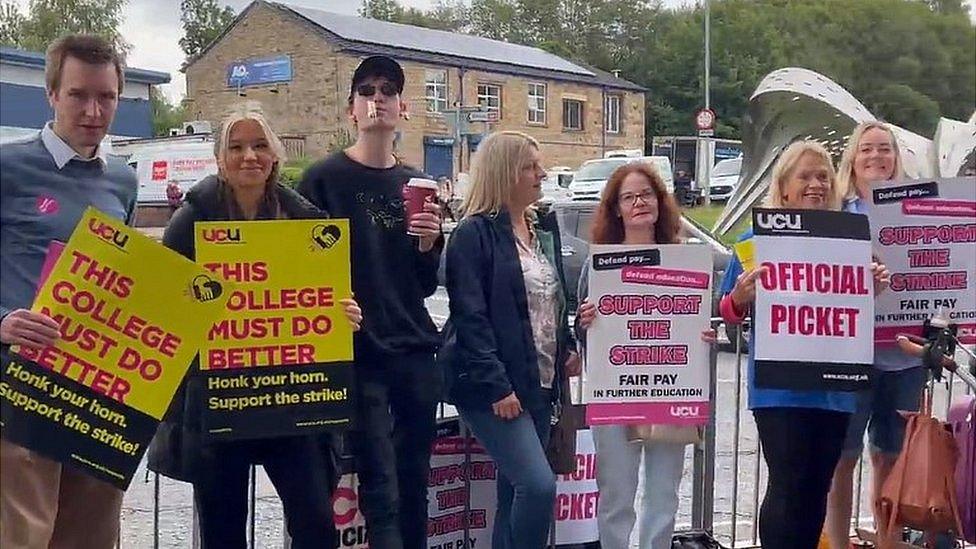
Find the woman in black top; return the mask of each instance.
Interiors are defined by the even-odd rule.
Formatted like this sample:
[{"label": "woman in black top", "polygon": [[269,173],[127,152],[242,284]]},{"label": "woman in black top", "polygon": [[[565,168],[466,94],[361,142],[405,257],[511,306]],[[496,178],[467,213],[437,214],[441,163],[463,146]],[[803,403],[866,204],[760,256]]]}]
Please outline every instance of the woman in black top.
[{"label": "woman in black top", "polygon": [[[295,436],[242,441],[214,442],[203,441],[201,428],[205,391],[196,360],[181,390],[160,426],[149,452],[149,468],[161,474],[193,483],[195,501],[199,515],[202,546],[206,549],[242,549],[246,546],[247,490],[250,465],[261,463],[282,500],[287,527],[294,548],[318,549],[335,546],[337,541],[331,508],[331,490],[334,472],[326,436]],[[234,109],[224,121],[214,145],[220,175],[207,177],[192,188],[166,228],[162,243],[194,261],[194,224],[199,221],[280,219],[311,219],[328,217],[295,192],[278,182],[279,165],[284,159],[283,147],[256,105],[243,105]],[[358,330],[362,317],[358,304],[350,298],[339,301],[354,330]]]}]

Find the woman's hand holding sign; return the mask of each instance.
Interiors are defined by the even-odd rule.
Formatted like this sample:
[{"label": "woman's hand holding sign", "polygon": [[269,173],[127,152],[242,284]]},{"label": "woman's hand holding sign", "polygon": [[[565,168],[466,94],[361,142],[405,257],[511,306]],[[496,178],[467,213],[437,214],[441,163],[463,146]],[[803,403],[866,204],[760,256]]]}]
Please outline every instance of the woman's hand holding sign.
[{"label": "woman's hand holding sign", "polygon": [[742,311],[755,300],[756,290],[756,280],[768,269],[764,266],[760,266],[752,269],[739,275],[736,281],[734,288],[730,294],[734,305],[737,310]]},{"label": "woman's hand holding sign", "polygon": [[11,345],[19,345],[39,349],[43,349],[53,345],[59,337],[59,324],[49,317],[26,309],[17,309],[5,316],[0,323],[0,343]]},{"label": "woman's hand holding sign", "polygon": [[871,266],[871,270],[874,282],[874,292],[876,296],[887,289],[890,283],[890,273],[885,264],[876,261],[872,261]]},{"label": "woman's hand holding sign", "polygon": [[577,314],[579,326],[582,330],[586,331],[595,319],[597,311],[596,309],[596,305],[584,299],[580,305]]}]

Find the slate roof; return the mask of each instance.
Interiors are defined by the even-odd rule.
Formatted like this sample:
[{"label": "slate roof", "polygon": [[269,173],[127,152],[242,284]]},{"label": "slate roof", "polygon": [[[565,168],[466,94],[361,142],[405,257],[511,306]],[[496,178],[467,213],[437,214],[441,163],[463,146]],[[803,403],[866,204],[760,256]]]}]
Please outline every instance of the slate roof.
[{"label": "slate roof", "polygon": [[[489,72],[601,86],[613,89],[644,92],[645,88],[609,73],[572,62],[541,49],[464,34],[394,23],[263,0],[255,0],[243,11],[229,28],[233,26],[257,5],[263,5],[292,17],[309,26],[342,51],[362,56],[380,54],[403,60]],[[186,67],[203,55],[221,38],[223,34],[188,63]]]}]

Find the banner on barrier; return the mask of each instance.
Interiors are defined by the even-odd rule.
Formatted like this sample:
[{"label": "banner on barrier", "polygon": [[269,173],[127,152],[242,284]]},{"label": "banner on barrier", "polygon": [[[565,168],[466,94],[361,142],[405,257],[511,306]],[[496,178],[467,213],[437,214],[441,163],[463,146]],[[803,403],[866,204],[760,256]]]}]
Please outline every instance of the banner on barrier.
[{"label": "banner on barrier", "polygon": [[213,319],[222,313],[227,286],[212,280],[214,292],[204,296],[197,291],[200,277],[211,280],[203,269],[116,219],[88,207],[64,248],[55,245],[47,263],[49,267],[32,309],[57,321],[61,336],[54,346],[39,350],[23,347],[3,356],[0,372],[3,438],[126,489],[157,427]]},{"label": "banner on barrier", "polygon": [[710,326],[712,257],[707,247],[698,245],[623,246],[619,245],[593,245],[589,262],[589,301],[597,307],[597,316],[587,333],[586,357],[587,369],[584,394],[587,424],[658,424],[695,425],[707,422],[709,415],[709,347],[700,337]]},{"label": "banner on barrier", "polygon": [[[496,492],[497,467],[474,437],[460,437],[458,420],[453,420],[440,425],[440,434],[435,441],[431,458],[431,470],[428,483],[428,549],[489,548],[492,544],[492,531],[497,503]],[[557,545],[573,545],[598,541],[596,467],[594,444],[589,430],[580,430],[577,436],[577,472],[557,477],[557,493],[554,512],[556,525],[555,538]],[[368,549],[368,534],[358,495],[359,481],[353,472],[343,475],[333,496],[333,509],[340,547],[344,549]],[[468,520],[467,542],[465,546],[465,512]]]},{"label": "banner on barrier", "polygon": [[867,388],[873,359],[874,288],[870,265],[872,258],[870,237],[867,217],[851,213],[816,210],[774,210],[757,208],[753,210],[755,265],[765,270],[756,283],[755,314],[755,378],[757,386],[782,389],[855,391]]},{"label": "banner on barrier", "polygon": [[872,239],[876,252],[892,274],[890,288],[878,296],[876,307],[875,340],[880,343],[893,343],[898,333],[922,334],[923,322],[942,311],[949,321],[957,324],[959,340],[965,344],[976,344],[976,178],[935,179],[877,183],[872,186],[872,204],[869,211]]},{"label": "banner on barrier", "polygon": [[348,220],[332,219],[195,223],[196,261],[218,278],[237,284],[227,298],[225,315],[210,326],[199,356],[207,398],[203,423],[205,432],[216,439],[238,439],[307,434],[347,426],[351,418],[352,332],[339,300],[351,296],[350,251]]}]

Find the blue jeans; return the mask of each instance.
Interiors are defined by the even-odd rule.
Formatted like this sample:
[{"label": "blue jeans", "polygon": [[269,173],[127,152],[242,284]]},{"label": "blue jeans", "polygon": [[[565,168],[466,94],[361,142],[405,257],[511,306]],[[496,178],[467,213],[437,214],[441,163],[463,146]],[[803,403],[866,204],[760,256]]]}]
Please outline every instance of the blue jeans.
[{"label": "blue jeans", "polygon": [[525,411],[514,420],[504,420],[495,415],[490,408],[459,408],[461,416],[496,463],[498,469],[497,486],[497,508],[493,530],[493,549],[541,549],[546,546],[548,534],[553,517],[556,489],[555,476],[547,459],[544,448],[550,433],[550,405],[534,411]]},{"label": "blue jeans", "polygon": [[599,491],[598,520],[601,549],[629,549],[631,533],[636,521],[635,500],[638,484],[638,474],[642,456],[644,460],[644,490],[639,529],[639,549],[670,549],[679,501],[678,491],[682,476],[685,454],[685,444],[651,441],[630,443],[627,439],[627,427],[622,425],[591,426],[596,450],[597,464],[597,483]]}]

